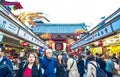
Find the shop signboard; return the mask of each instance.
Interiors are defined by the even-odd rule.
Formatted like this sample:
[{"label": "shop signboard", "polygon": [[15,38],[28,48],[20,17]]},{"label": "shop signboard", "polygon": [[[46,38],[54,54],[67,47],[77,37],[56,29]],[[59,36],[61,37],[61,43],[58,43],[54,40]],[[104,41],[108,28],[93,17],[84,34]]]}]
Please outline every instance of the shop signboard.
[{"label": "shop signboard", "polygon": [[1,4],[0,7],[0,11],[1,11],[8,16],[9,14],[2,6]]},{"label": "shop signboard", "polygon": [[94,40],[96,40],[100,38],[104,37],[112,33],[113,32],[111,26],[112,25],[108,25],[108,26],[92,34],[88,37],[83,40],[84,42],[84,44],[91,42]]},{"label": "shop signboard", "polygon": [[34,43],[35,44],[39,45],[39,40],[38,40],[25,31],[21,29],[20,29],[18,33],[18,36],[26,40]]},{"label": "shop signboard", "polygon": [[0,42],[2,42],[3,38],[4,35],[2,34],[0,34]]},{"label": "shop signboard", "polygon": [[98,31],[95,33],[93,35],[94,40],[104,37],[112,33],[113,33],[111,26],[112,25],[109,25],[107,26],[99,31]]},{"label": "shop signboard", "polygon": [[0,28],[1,28],[7,31],[17,35],[19,28],[9,21],[2,16],[0,16]]},{"label": "shop signboard", "polygon": [[93,40],[97,40],[98,39],[106,36],[112,33],[113,33],[111,26],[112,25],[109,25],[104,28],[92,34],[83,40],[78,42],[78,43],[73,45],[71,48],[72,49],[74,49],[75,48],[83,45],[93,41]]},{"label": "shop signboard", "polygon": [[120,49],[120,45],[116,45],[118,46],[111,46],[109,47],[110,51],[109,50],[110,54],[119,54]]},{"label": "shop signboard", "polygon": [[28,33],[25,31],[21,29],[20,29],[18,33],[18,36],[31,42],[33,41],[33,37]]},{"label": "shop signboard", "polygon": [[97,47],[95,48],[90,48],[90,49],[93,55],[94,54],[95,55],[97,53],[102,54],[102,47]]},{"label": "shop signboard", "polygon": [[116,21],[112,23],[112,27],[114,31],[116,31],[120,30],[120,19],[116,20]]}]

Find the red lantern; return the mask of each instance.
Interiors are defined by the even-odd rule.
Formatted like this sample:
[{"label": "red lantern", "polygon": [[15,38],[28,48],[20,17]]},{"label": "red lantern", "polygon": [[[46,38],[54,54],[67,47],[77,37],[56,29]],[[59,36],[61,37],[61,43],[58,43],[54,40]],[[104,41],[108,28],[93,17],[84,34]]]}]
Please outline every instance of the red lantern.
[{"label": "red lantern", "polygon": [[79,50],[82,51],[82,47],[80,47]]},{"label": "red lantern", "polygon": [[22,46],[24,47],[28,45],[28,43],[26,42],[22,42]]},{"label": "red lantern", "polygon": [[79,34],[80,33],[76,32],[75,31],[74,36],[78,36]]},{"label": "red lantern", "polygon": [[99,41],[98,42],[98,46],[103,46],[103,41],[101,40]]}]

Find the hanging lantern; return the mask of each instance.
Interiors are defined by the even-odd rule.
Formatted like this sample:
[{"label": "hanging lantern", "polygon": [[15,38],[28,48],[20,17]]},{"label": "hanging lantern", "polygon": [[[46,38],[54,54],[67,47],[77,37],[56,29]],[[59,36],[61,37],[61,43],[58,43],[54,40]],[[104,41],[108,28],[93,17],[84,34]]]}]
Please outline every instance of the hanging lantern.
[{"label": "hanging lantern", "polygon": [[76,32],[75,31],[74,36],[78,36],[79,34],[80,33]]},{"label": "hanging lantern", "polygon": [[98,42],[98,46],[103,46],[103,41],[101,40],[99,41]]},{"label": "hanging lantern", "polygon": [[80,47],[79,50],[82,51],[82,47]]},{"label": "hanging lantern", "polygon": [[26,42],[22,42],[22,46],[24,47],[28,46],[28,43]]}]

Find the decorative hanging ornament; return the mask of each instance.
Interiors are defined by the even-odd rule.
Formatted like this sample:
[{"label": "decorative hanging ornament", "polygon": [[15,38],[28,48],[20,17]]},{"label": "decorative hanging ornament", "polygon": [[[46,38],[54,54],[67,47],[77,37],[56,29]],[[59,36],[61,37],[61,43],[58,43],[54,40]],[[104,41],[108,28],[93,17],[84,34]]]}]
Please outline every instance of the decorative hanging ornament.
[{"label": "decorative hanging ornament", "polygon": [[103,46],[103,41],[101,40],[98,41],[98,46]]},{"label": "decorative hanging ornament", "polygon": [[74,36],[78,36],[79,34],[80,33],[76,32],[75,31]]},{"label": "decorative hanging ornament", "polygon": [[82,51],[82,47],[80,47],[79,50]]},{"label": "decorative hanging ornament", "polygon": [[24,47],[28,46],[28,43],[24,41],[23,43],[22,41],[22,46]]}]

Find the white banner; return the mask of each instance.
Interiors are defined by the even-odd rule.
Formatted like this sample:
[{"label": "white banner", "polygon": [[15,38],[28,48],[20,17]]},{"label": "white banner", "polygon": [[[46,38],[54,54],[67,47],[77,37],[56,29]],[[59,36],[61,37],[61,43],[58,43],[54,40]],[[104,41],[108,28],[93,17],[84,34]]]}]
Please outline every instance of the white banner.
[{"label": "white banner", "polygon": [[14,34],[17,34],[18,33],[18,29],[20,29],[8,20],[2,16],[0,16],[0,28],[1,28],[5,30]]}]

